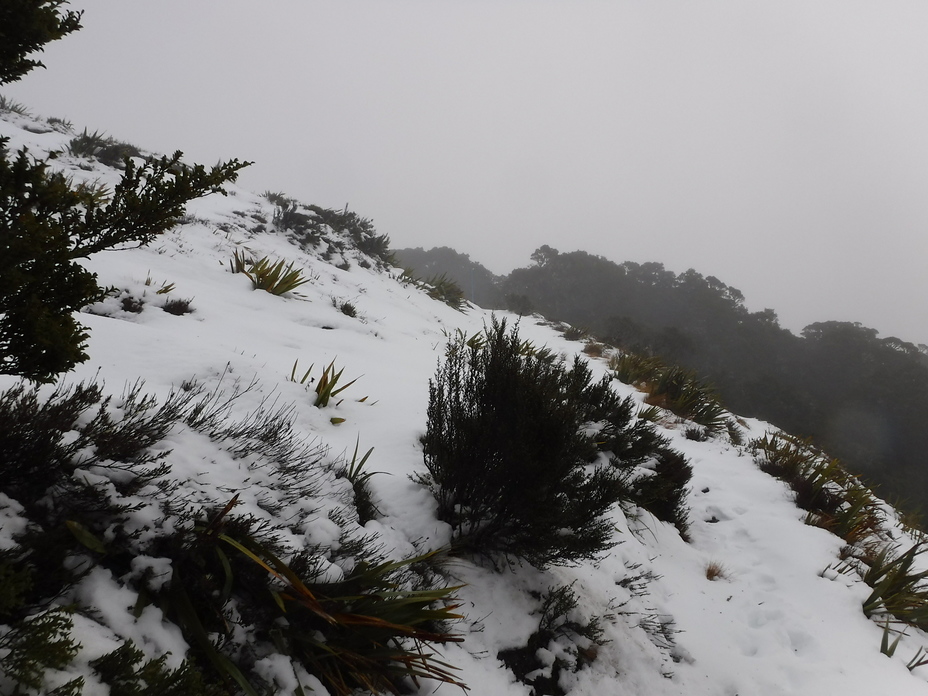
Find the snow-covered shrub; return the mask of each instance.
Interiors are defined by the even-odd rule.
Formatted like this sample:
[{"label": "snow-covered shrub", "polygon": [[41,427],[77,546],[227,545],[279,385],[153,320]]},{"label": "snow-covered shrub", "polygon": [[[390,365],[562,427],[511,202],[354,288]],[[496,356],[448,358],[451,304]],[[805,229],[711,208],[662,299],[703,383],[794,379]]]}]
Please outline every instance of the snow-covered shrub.
[{"label": "snow-covered shrub", "polygon": [[637,402],[630,397],[620,401],[601,392],[599,399],[604,406],[594,417],[601,424],[595,438],[599,449],[607,454],[612,465],[624,474],[622,498],[647,510],[660,520],[675,525],[683,537],[687,537],[688,523],[688,511],[686,499],[692,469],[684,456],[669,446],[669,440],[658,434],[652,422],[633,415]]},{"label": "snow-covered shrub", "polygon": [[[385,562],[350,510],[351,489],[326,458],[325,448],[294,431],[292,409],[261,406],[243,419],[231,419],[229,406],[245,391],[206,393],[194,383],[187,383],[160,404],[135,385],[118,398],[107,398],[96,383],[58,389],[47,396],[21,384],[0,396],[0,504],[16,513],[0,554],[0,660],[20,664],[12,678],[25,687],[40,689],[47,667],[61,668],[78,653],[69,641],[70,619],[46,611],[56,603],[70,604],[82,621],[95,620],[100,600],[86,601],[90,586],[119,595],[127,621],[152,613],[179,628],[192,667],[170,670],[156,660],[145,662],[128,646],[82,668],[85,676],[127,688],[138,680],[165,685],[164,694],[239,693],[255,694],[270,687],[258,662],[273,655],[320,679],[332,695],[346,696],[356,689],[397,693],[404,678],[427,678],[456,683],[450,668],[425,647],[458,640],[448,627],[457,617],[447,588],[434,573],[419,573],[413,583],[410,568],[425,558]],[[174,430],[173,437],[210,447],[214,457],[232,457],[248,472],[241,494],[253,499],[247,511],[238,514],[239,493],[226,502],[178,494],[179,484],[169,475],[173,455],[162,442]],[[323,524],[338,542],[314,543],[306,532]],[[355,455],[346,474],[362,487],[368,475]],[[0,669],[0,693],[16,686],[3,681]],[[51,617],[36,624],[33,616]]]},{"label": "snow-covered shrub", "polygon": [[71,139],[68,146],[68,154],[75,156],[95,159],[108,166],[115,167],[123,167],[126,159],[141,156],[140,150],[135,146],[125,142],[118,141],[99,132],[89,133],[85,127],[82,133]]},{"label": "snow-covered shrub", "polygon": [[468,340],[460,333],[450,338],[444,361],[430,382],[427,431],[422,440],[427,474],[423,479],[438,500],[438,516],[453,527],[456,552],[506,557],[526,561],[538,567],[569,564],[594,557],[612,546],[612,525],[602,515],[621,498],[621,475],[614,467],[601,463],[589,468],[588,461],[597,451],[590,435],[583,431],[591,413],[589,372],[575,366],[570,370],[546,351],[526,350],[516,328],[508,332],[505,321],[494,320],[483,341]]},{"label": "snow-covered shrub", "polygon": [[584,618],[577,613],[578,598],[571,586],[551,587],[544,595],[540,596],[541,604],[537,612],[539,616],[538,628],[529,638],[524,647],[501,650],[498,656],[515,675],[518,680],[531,687],[536,696],[562,696],[566,693],[560,684],[560,674],[566,670],[577,672],[596,658],[599,647],[606,643],[600,617]]}]

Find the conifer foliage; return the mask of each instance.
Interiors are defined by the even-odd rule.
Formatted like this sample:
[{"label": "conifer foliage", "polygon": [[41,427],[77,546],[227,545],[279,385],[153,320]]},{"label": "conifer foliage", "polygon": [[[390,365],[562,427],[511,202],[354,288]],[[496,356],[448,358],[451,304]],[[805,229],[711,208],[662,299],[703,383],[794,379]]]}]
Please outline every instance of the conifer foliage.
[{"label": "conifer foliage", "polygon": [[67,11],[62,13],[58,9],[63,5],[67,4],[66,0],[4,0],[0,7],[0,85],[16,81],[35,67],[45,67],[41,62],[26,57],[30,54],[43,50],[44,45],[81,28],[80,20],[82,12]]},{"label": "conifer foliage", "polygon": [[85,188],[72,188],[63,174],[49,172],[47,163],[33,158],[21,150],[12,160],[0,139],[0,224],[5,232],[0,243],[0,373],[20,375],[36,381],[48,381],[88,358],[83,349],[87,334],[71,313],[104,297],[107,291],[96,283],[96,276],[79,265],[76,260],[106,249],[146,244],[178,223],[188,201],[219,190],[222,183],[232,180],[244,165],[236,160],[207,169],[201,166],[186,167],[180,164],[181,153],[148,161],[139,166],[129,159],[121,181],[115,188],[111,200],[103,204]]},{"label": "conifer foliage", "polygon": [[617,468],[607,465],[589,466],[588,461],[597,457],[595,442],[582,430],[591,411],[590,396],[599,386],[590,384],[590,374],[579,363],[568,369],[549,352],[535,349],[520,340],[517,329],[507,330],[506,322],[494,320],[482,338],[453,337],[447,346],[445,360],[430,383],[427,432],[423,438],[427,482],[439,503],[438,517],[452,525],[457,551],[526,561],[537,567],[571,564],[597,555],[611,547],[612,526],[603,515],[621,496],[622,484]]},{"label": "conifer foliage", "polygon": [[[89,187],[73,187],[64,175],[50,171],[48,163],[31,157],[24,148],[12,156],[5,145],[8,139],[0,138],[0,316],[0,373],[19,375],[38,382],[47,382],[88,358],[84,350],[87,333],[71,313],[104,297],[107,291],[98,285],[95,275],[79,265],[76,260],[100,251],[146,244],[178,223],[189,201],[220,190],[223,183],[234,181],[244,163],[234,160],[210,168],[181,164],[181,152],[158,159],[151,158],[140,165],[126,157],[124,171],[109,200],[99,196]],[[28,70],[40,64],[24,57],[44,44],[79,28],[80,13],[59,14],[60,2],[5,0],[0,7],[0,84],[17,80]]]}]

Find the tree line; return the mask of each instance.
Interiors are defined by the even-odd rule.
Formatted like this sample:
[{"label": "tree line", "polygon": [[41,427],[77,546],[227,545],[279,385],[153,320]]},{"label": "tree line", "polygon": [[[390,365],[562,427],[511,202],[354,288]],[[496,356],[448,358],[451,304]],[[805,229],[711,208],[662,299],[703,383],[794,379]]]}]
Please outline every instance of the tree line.
[{"label": "tree line", "polygon": [[726,407],[739,414],[766,420],[793,434],[808,437],[879,489],[880,494],[919,509],[928,499],[928,428],[928,356],[926,349],[893,337],[881,338],[876,330],[854,322],[829,321],[810,324],[797,336],[781,326],[773,309],[751,312],[744,306],[744,294],[713,276],[705,276],[692,269],[676,274],[659,263],[617,262],[582,251],[563,253],[547,245],[534,251],[529,265],[497,277],[466,255],[445,247],[429,250],[404,248],[393,253],[402,264],[446,275],[458,282],[468,298],[485,307],[509,309],[524,314],[533,312],[583,328],[601,340],[628,351],[651,354],[694,371],[716,386]]}]

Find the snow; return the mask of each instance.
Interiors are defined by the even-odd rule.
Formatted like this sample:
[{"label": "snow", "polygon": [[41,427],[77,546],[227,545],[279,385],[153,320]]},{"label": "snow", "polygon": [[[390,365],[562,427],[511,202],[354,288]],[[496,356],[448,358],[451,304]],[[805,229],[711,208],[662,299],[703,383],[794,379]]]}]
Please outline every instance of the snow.
[{"label": "snow", "polygon": [[[189,205],[188,222],[145,248],[99,253],[86,262],[104,284],[124,289],[147,303],[142,313],[123,312],[112,298],[78,317],[90,329],[89,360],[63,379],[68,383],[101,379],[116,398],[137,381],[161,400],[195,378],[207,393],[238,394],[229,409],[238,418],[258,408],[292,407],[297,432],[316,444],[329,462],[375,447],[369,463],[375,502],[383,516],[365,525],[392,558],[401,558],[439,547],[450,539],[448,525],[436,519],[434,499],[410,477],[424,470],[418,437],[425,431],[428,387],[449,335],[459,329],[471,336],[488,324],[491,314],[475,307],[460,313],[397,281],[398,273],[362,268],[349,250],[327,261],[274,233],[253,231],[255,214],[270,218],[274,206],[259,196],[229,185],[229,197],[212,196]],[[860,604],[870,590],[852,575],[835,572],[842,540],[805,523],[784,484],[761,472],[746,449],[718,436],[702,443],[684,438],[682,426],[670,420],[660,430],[692,463],[690,543],[684,542],[674,528],[639,510],[613,510],[617,546],[598,562],[541,571],[526,566],[500,572],[465,559],[451,559],[447,566],[465,617],[456,628],[466,639],[441,650],[474,694],[517,696],[530,693],[496,657],[501,649],[523,647],[538,623],[538,593],[573,583],[581,619],[600,616],[607,641],[583,669],[562,677],[569,694],[746,696],[928,693],[928,667],[907,671],[905,664],[928,637],[910,628],[892,659],[879,652],[883,628],[863,615]],[[75,618],[74,633],[83,647],[74,669],[96,684],[85,664],[130,637],[151,658],[168,652],[176,666],[187,650],[180,631],[150,606],[133,618],[136,596],[103,569],[95,568],[81,581],[72,598],[88,610]],[[176,427],[158,447],[167,450],[172,473],[192,500],[224,504],[236,493],[250,514],[269,516],[261,496],[275,496],[273,471],[259,462],[236,459],[201,432]],[[288,543],[336,547],[342,530],[327,513],[344,505],[345,481],[320,472],[315,498],[287,502],[286,512],[304,520]],[[314,280],[282,298],[252,289],[246,276],[229,273],[228,259],[242,246],[255,255],[296,262]],[[314,378],[333,360],[352,384],[340,404],[316,409],[311,388],[288,379],[295,364],[299,376],[312,364]],[[36,157],[65,148],[69,135],[23,131],[32,120],[6,114],[0,125],[13,150],[26,145]],[[298,683],[322,695],[324,686],[277,655],[260,660],[258,671],[277,682],[280,694],[291,693]],[[519,322],[521,336],[571,358],[582,348],[536,317]],[[19,504],[0,492],[0,549],[9,548],[24,526]],[[112,169],[64,156],[50,164],[81,180],[117,181]],[[167,559],[139,557],[131,573],[140,578],[148,568],[152,588],[170,577]],[[168,297],[191,299],[194,313],[176,317],[158,309]],[[773,430],[768,424],[747,420],[746,440]],[[455,688],[422,682],[419,694],[447,693]],[[144,507],[132,520],[143,530],[154,522]],[[358,317],[342,314],[332,301],[354,303]],[[715,581],[705,577],[710,562],[723,568]],[[604,360],[590,360],[596,377],[606,373]],[[176,285],[168,296],[155,293],[166,282]],[[622,396],[635,393],[631,387],[613,382]],[[541,653],[550,662],[564,645]],[[0,389],[17,381],[0,376]],[[343,571],[330,563],[330,578]],[[911,545],[900,529],[895,537]],[[349,271],[334,267],[348,260]]]}]

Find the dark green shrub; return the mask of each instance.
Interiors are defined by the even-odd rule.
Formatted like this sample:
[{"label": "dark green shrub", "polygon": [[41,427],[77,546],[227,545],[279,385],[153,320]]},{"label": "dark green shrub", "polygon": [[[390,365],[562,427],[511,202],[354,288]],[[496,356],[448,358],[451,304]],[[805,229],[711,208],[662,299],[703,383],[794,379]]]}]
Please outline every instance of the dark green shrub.
[{"label": "dark green shrub", "polygon": [[206,684],[201,672],[189,661],[185,661],[175,670],[170,670],[165,663],[168,655],[162,655],[156,659],[146,659],[143,652],[135,647],[132,641],[128,641],[115,650],[90,662],[90,666],[98,678],[109,687],[109,696],[224,696],[230,692],[218,684]]},{"label": "dark green shrub", "polygon": [[380,512],[373,501],[372,494],[368,484],[372,476],[383,472],[366,471],[365,466],[374,448],[372,447],[358,460],[358,454],[359,440],[356,444],[351,461],[345,459],[342,466],[337,470],[338,475],[348,480],[351,484],[355,499],[355,506],[358,512],[359,524],[364,525],[369,521],[381,516]]},{"label": "dark green shrub", "polygon": [[633,385],[647,393],[646,404],[666,409],[683,418],[689,419],[702,426],[711,434],[727,426],[726,412],[714,390],[708,385],[696,378],[695,374],[676,366],[666,366],[658,357],[629,353],[624,353],[609,362],[616,378],[625,383]]},{"label": "dark green shrub", "polygon": [[679,531],[684,539],[688,539],[688,509],[686,505],[687,486],[692,476],[692,468],[682,454],[668,447],[659,447],[653,454],[654,465],[653,474],[639,476],[632,481],[629,495],[630,499],[653,514],[657,519],[673,524]]},{"label": "dark green shrub", "polygon": [[322,208],[311,204],[308,209],[314,212],[318,221],[335,231],[347,233],[359,251],[381,261],[386,262],[390,260],[389,246],[390,242],[388,235],[377,235],[372,220],[363,217],[345,208],[340,211]]},{"label": "dark green shrub", "polygon": [[313,218],[308,214],[301,212],[299,202],[284,198],[276,198],[272,193],[273,201],[276,207],[273,216],[273,223],[278,229],[292,232],[298,235],[310,235],[315,232],[315,237],[319,237]]},{"label": "dark green shrub", "polygon": [[863,603],[864,614],[869,617],[877,615],[891,615],[901,622],[923,629],[928,629],[928,570],[918,570],[914,567],[916,558],[928,550],[924,544],[916,543],[901,555],[896,555],[897,548],[891,545],[885,545],[872,561],[862,576],[865,583],[873,589]]},{"label": "dark green shrub", "polygon": [[461,310],[465,303],[464,292],[453,280],[443,273],[417,282],[426,292],[432,298],[441,301],[455,309]]},{"label": "dark green shrub", "polygon": [[336,307],[345,315],[351,318],[357,318],[357,308],[352,302],[348,301],[342,301],[340,302],[336,301]]},{"label": "dark green shrub", "polygon": [[118,141],[99,132],[89,133],[85,127],[81,134],[71,139],[68,146],[68,153],[74,156],[95,159],[108,166],[115,167],[123,167],[127,158],[141,157],[141,151],[136,147],[128,143]]},{"label": "dark green shrub", "polygon": [[683,537],[687,538],[688,522],[688,509],[685,503],[692,469],[683,455],[669,447],[669,441],[657,433],[653,424],[633,415],[638,403],[630,396],[621,401],[609,387],[609,377],[588,388],[585,393],[595,396],[590,403],[597,403],[601,407],[587,411],[587,421],[599,423],[600,429],[594,436],[599,450],[608,454],[609,462],[619,471],[622,484],[622,499],[632,502],[654,514],[658,519],[675,525]]},{"label": "dark green shrub", "polygon": [[[410,589],[402,585],[402,572],[425,557],[388,563],[360,560],[341,582],[321,583],[313,553],[296,554],[289,563],[282,562],[274,534],[252,518],[231,516],[235,498],[221,510],[196,517],[192,526],[158,540],[151,554],[172,559],[172,581],[150,597],[183,631],[195,660],[233,688],[237,687],[248,694],[257,694],[253,686],[261,681],[251,671],[250,651],[242,639],[247,637],[252,642],[271,641],[274,649],[320,678],[332,695],[348,696],[358,689],[399,694],[404,678],[426,678],[457,684],[450,667],[425,650],[426,645],[461,641],[446,626],[459,618],[449,600],[454,587]],[[218,644],[210,636],[217,634],[222,638]]]},{"label": "dark green shrub", "polygon": [[456,551],[527,561],[538,567],[569,564],[594,557],[612,546],[612,527],[603,515],[619,498],[621,491],[620,475],[613,466],[597,466],[590,472],[586,464],[596,445],[582,430],[591,409],[589,371],[568,370],[546,352],[526,351],[516,329],[507,332],[506,322],[494,319],[483,342],[467,341],[461,333],[450,339],[444,360],[430,384],[427,431],[422,440],[427,477],[422,478],[438,500],[438,516],[452,526]]},{"label": "dark green shrub", "polygon": [[131,313],[141,313],[144,308],[145,301],[130,294],[121,298],[120,305],[123,311]]},{"label": "dark green shrub", "polygon": [[578,341],[585,338],[590,334],[587,330],[580,327],[572,326],[566,329],[563,333],[564,338],[571,341]]},{"label": "dark green shrub", "polygon": [[884,527],[885,518],[879,503],[868,488],[847,472],[839,460],[830,458],[806,440],[785,434],[776,434],[756,439],[750,443],[760,469],[787,483],[795,495],[795,504],[808,512],[805,523],[824,528],[839,536],[853,546],[864,544]]},{"label": "dark green shrub", "polygon": [[[190,648],[189,664],[172,673],[158,660],[141,662],[136,650],[125,646],[91,665],[114,694],[169,694],[251,694],[270,688],[253,669],[258,656],[281,653],[321,679],[330,693],[346,696],[358,688],[398,694],[404,679],[426,678],[456,683],[452,670],[425,647],[460,640],[447,627],[457,617],[450,596],[454,588],[443,587],[435,573],[410,584],[411,567],[428,560],[422,557],[393,563],[377,562],[369,539],[343,537],[337,550],[306,545],[302,549],[282,548],[277,535],[292,530],[274,526],[267,518],[231,515],[236,499],[221,509],[198,507],[167,478],[170,453],[157,446],[172,427],[185,425],[201,433],[252,470],[260,469],[268,495],[259,505],[273,516],[283,507],[318,497],[317,476],[324,471],[322,447],[295,434],[292,411],[262,406],[242,420],[229,420],[229,407],[244,391],[227,395],[216,389],[204,398],[196,385],[188,382],[161,405],[135,385],[119,398],[105,398],[97,384],[60,389],[42,401],[37,390],[20,385],[0,397],[0,490],[21,503],[30,525],[14,540],[19,546],[0,552],[0,622],[15,628],[0,640],[0,649],[13,649],[15,677],[30,688],[39,688],[46,667],[61,668],[77,649],[67,641],[70,623],[44,610],[97,565],[137,594],[136,615],[154,603],[180,628]],[[133,560],[143,556],[168,559],[172,570],[170,582],[152,582],[151,574],[133,574]],[[343,472],[362,493],[370,475],[356,455]],[[337,558],[347,572],[339,583],[323,582],[321,558]],[[135,511],[153,522],[139,531]],[[73,474],[78,468],[92,472],[95,482]],[[34,615],[51,617],[40,624],[28,618]]]},{"label": "dark green shrub", "polygon": [[44,44],[62,37],[81,28],[80,20],[82,12],[69,11],[62,13],[58,8],[67,3],[66,0],[4,0],[0,16],[0,26],[2,26],[2,41],[0,41],[0,85],[16,81],[35,67],[45,67],[41,62],[27,58],[29,54],[44,50]]},{"label": "dark green shrub", "polygon": [[167,300],[162,307],[163,311],[173,315],[180,316],[192,313],[195,311],[192,307],[192,298],[186,299],[175,298]]},{"label": "dark green shrub", "polygon": [[[531,687],[533,696],[562,696],[566,693],[560,685],[560,674],[566,670],[577,672],[596,658],[599,647],[605,644],[600,616],[580,621],[574,614],[579,602],[572,586],[550,587],[548,592],[537,597],[541,600],[538,628],[531,636],[524,647],[503,650],[497,655],[515,675],[519,681]],[[555,655],[553,665],[539,659],[539,650],[551,651]]]},{"label": "dark green shrub", "polygon": [[13,626],[11,631],[0,639],[0,650],[5,649],[9,651],[5,656],[3,672],[16,686],[14,694],[24,693],[18,687],[39,690],[44,686],[44,675],[47,670],[64,669],[71,663],[79,649],[79,645],[71,638],[70,634],[73,623],[66,609],[57,608],[18,622]]}]

